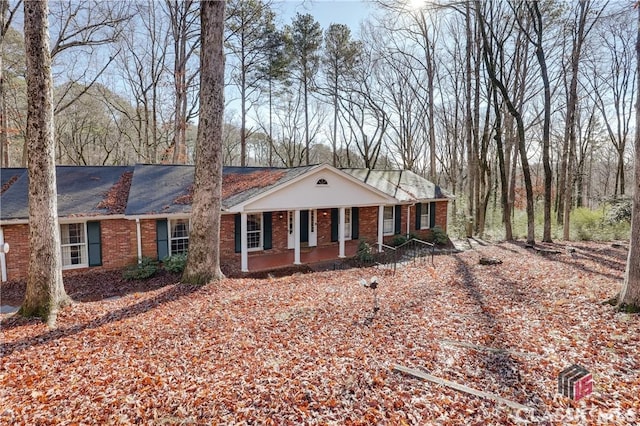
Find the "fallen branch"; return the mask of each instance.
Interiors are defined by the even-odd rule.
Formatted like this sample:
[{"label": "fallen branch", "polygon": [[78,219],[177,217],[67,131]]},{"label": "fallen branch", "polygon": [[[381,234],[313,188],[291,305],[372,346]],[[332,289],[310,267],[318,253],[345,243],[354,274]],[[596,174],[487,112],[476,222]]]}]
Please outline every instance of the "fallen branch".
[{"label": "fallen branch", "polygon": [[525,247],[533,250],[537,253],[542,255],[555,254],[561,254],[562,252],[558,250],[552,249],[541,248],[531,244],[526,244]]},{"label": "fallen branch", "polygon": [[462,392],[489,399],[502,403],[512,408],[520,410],[533,411],[533,409],[513,401],[506,399],[494,394],[474,389],[461,384],[436,377],[418,370],[413,369],[399,365],[394,365],[393,369],[400,372],[454,389]]},{"label": "fallen branch", "polygon": [[482,257],[479,260],[479,264],[482,265],[495,265],[504,263],[499,259]]},{"label": "fallen branch", "polygon": [[484,346],[472,344],[473,343],[462,342],[446,339],[440,340],[440,344],[444,345],[461,347],[481,351],[496,353],[508,354],[517,356],[526,357],[535,357],[538,355],[534,354],[526,353],[504,349],[495,348]]}]

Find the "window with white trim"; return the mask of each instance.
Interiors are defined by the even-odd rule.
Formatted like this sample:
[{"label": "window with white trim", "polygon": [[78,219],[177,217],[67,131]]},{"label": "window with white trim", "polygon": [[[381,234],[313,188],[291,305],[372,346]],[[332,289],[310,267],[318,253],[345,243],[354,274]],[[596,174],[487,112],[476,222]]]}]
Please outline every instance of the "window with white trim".
[{"label": "window with white trim", "polygon": [[383,219],[383,235],[394,235],[395,231],[395,210],[394,206],[384,206]]},{"label": "window with white trim", "polygon": [[170,239],[170,255],[186,253],[188,251],[189,243],[189,236],[190,226],[189,219],[174,219],[169,221],[170,231],[169,237]]},{"label": "window with white trim", "polygon": [[254,250],[252,251],[262,250],[263,243],[262,238],[263,238],[262,231],[262,214],[247,214],[247,247],[249,251]]},{"label": "window with white trim", "polygon": [[430,227],[430,203],[423,203],[421,204],[420,219],[420,229],[429,229]]},{"label": "window with white trim", "polygon": [[351,225],[352,219],[352,209],[350,208],[345,208],[345,213],[344,232],[344,236],[345,240],[350,240],[352,237],[352,223]]},{"label": "window with white trim", "polygon": [[64,270],[79,267],[88,267],[88,260],[86,238],[86,228],[85,223],[60,224],[62,264]]}]

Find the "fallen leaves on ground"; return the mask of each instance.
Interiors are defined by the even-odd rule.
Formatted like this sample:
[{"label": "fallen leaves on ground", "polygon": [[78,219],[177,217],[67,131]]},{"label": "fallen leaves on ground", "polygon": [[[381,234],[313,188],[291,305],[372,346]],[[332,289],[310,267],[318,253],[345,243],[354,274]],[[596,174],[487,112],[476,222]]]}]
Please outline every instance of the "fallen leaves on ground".
[{"label": "fallen leaves on ground", "polygon": [[[543,257],[514,244],[505,243],[435,258],[435,269],[429,262],[404,264],[393,274],[376,268],[312,273],[272,279],[230,279],[200,288],[175,284],[128,293],[119,298],[79,302],[64,310],[58,318],[58,329],[50,331],[40,322],[13,317],[3,320],[2,363],[0,369],[0,423],[7,424],[429,424],[636,424],[640,419],[640,319],[600,303],[620,290],[627,251],[602,244],[573,245],[577,250]],[[403,365],[532,407],[530,413],[392,371],[393,364]],[[594,374],[594,393],[574,402],[557,394],[557,374],[575,362]],[[375,275],[379,276],[378,299],[380,310],[373,314],[373,291],[358,283]],[[503,260],[501,265],[478,265],[482,256]]]}]

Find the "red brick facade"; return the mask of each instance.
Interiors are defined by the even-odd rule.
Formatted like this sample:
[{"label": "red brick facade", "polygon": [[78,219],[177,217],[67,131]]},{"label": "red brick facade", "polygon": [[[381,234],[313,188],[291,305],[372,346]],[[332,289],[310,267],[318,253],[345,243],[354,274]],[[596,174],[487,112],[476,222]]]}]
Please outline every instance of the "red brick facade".
[{"label": "red brick facade", "polygon": [[[101,220],[101,236],[102,266],[90,268],[116,269],[137,262],[137,233],[135,220],[118,219]],[[7,276],[9,280],[26,278],[28,264],[28,225],[3,225],[4,241],[10,244],[10,251],[6,254]],[[221,218],[220,253],[222,262],[239,264],[240,254],[235,252],[235,220],[233,214],[223,214]],[[373,244],[377,243],[378,215],[378,206],[359,208],[359,239]],[[287,212],[273,212],[272,217],[272,249],[268,250],[269,253],[276,253],[288,250],[288,219]],[[156,219],[140,220],[142,255],[146,257],[157,258]],[[319,209],[317,213],[317,243],[319,247],[338,243],[331,241],[331,209]],[[415,230],[415,206],[401,205],[401,235],[407,235],[407,220],[409,220],[409,233],[416,235],[420,238],[430,239],[431,229]],[[438,201],[436,205],[436,224],[446,232],[447,218],[447,201]],[[395,236],[384,236],[385,244],[391,243]],[[250,255],[258,255],[265,252],[251,252]],[[406,212],[410,209],[408,218]],[[77,271],[77,269],[63,271]]]},{"label": "red brick facade", "polygon": [[[100,220],[101,239],[102,265],[97,267],[90,267],[94,269],[115,269],[120,268],[137,261],[137,248],[135,222],[123,219]],[[10,251],[5,255],[7,268],[7,280],[26,278],[28,269],[29,255],[29,227],[25,224],[3,226],[4,239],[10,246]],[[86,268],[63,269],[63,274],[86,269]],[[152,236],[155,238],[155,228]]]}]

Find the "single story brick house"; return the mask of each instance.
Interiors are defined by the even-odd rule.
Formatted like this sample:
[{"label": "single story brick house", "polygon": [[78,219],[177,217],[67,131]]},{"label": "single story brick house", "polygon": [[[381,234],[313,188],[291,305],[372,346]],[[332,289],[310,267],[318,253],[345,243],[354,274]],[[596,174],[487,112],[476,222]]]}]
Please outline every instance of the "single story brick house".
[{"label": "single story brick house", "polygon": [[[337,247],[337,257],[346,257],[345,243],[355,240],[364,240],[379,248],[399,235],[416,235],[426,239],[436,225],[446,232],[449,194],[429,181],[409,171],[391,170],[339,169],[324,164],[291,168],[247,167],[223,167],[220,256],[223,263],[236,265],[241,272],[250,272],[248,259],[269,254],[291,252],[293,264],[301,264],[301,252],[329,246]],[[140,164],[133,166],[58,166],[56,171],[63,271],[91,268],[120,268],[147,257],[161,260],[170,255],[185,252],[188,248],[194,167],[186,165],[157,165]],[[28,272],[28,172],[22,168],[0,169],[0,246],[6,242],[11,247],[7,254],[1,253],[2,280],[24,278]]]}]

